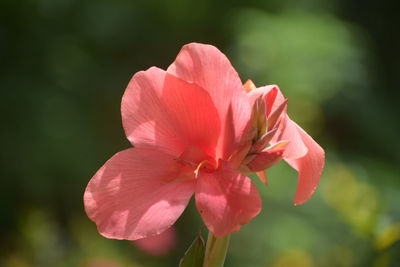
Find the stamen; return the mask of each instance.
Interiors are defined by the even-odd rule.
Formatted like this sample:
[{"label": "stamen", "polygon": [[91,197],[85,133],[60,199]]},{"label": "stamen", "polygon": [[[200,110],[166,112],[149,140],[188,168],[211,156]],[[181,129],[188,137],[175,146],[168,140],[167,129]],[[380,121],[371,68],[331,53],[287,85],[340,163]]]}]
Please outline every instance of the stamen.
[{"label": "stamen", "polygon": [[203,160],[203,161],[199,163],[195,171],[194,170],[195,176],[195,178],[197,178],[199,174],[200,168],[210,169],[210,167],[214,169],[216,168],[207,160]]}]

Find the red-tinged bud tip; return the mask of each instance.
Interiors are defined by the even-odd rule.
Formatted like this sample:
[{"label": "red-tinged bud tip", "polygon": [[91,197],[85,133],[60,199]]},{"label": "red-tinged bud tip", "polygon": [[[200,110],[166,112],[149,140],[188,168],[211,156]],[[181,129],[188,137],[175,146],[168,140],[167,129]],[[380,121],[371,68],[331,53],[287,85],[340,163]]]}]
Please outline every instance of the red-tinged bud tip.
[{"label": "red-tinged bud tip", "polygon": [[273,137],[277,130],[277,128],[274,128],[263,135],[258,141],[253,144],[252,151],[255,152],[259,152],[263,150],[266,147]]},{"label": "red-tinged bud tip", "polygon": [[265,170],[271,167],[277,163],[282,159],[282,154],[283,156],[284,149],[276,149],[278,150],[270,151],[265,151],[258,153],[256,157],[247,165],[252,172],[257,172]]},{"label": "red-tinged bud tip", "polygon": [[262,182],[266,185],[268,185],[267,176],[266,177],[266,173],[263,169],[263,171],[256,172],[257,175]]},{"label": "red-tinged bud tip", "polygon": [[266,129],[270,130],[274,127],[280,117],[282,113],[285,109],[287,105],[287,103],[289,99],[287,97],[272,113],[268,118],[268,128]]},{"label": "red-tinged bud tip", "polygon": [[288,141],[282,141],[273,145],[267,149],[261,152],[257,153],[255,158],[247,164],[247,165],[252,172],[256,172],[265,170],[271,167],[277,163],[282,159],[282,156],[288,143]]}]

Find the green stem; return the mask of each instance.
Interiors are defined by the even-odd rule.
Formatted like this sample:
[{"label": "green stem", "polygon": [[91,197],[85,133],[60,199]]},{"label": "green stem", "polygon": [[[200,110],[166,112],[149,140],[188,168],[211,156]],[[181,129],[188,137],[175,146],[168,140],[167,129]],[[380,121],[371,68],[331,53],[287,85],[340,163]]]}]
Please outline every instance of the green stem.
[{"label": "green stem", "polygon": [[209,232],[207,242],[205,256],[203,264],[203,267],[223,267],[225,260],[228,247],[230,238],[230,235],[225,236],[220,238],[216,238],[211,232]]}]

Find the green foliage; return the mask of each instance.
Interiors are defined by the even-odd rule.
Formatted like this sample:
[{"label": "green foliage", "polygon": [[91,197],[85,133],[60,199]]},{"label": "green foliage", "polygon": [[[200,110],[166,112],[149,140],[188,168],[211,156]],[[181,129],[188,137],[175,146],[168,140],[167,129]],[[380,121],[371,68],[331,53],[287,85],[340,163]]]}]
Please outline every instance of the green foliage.
[{"label": "green foliage", "polygon": [[185,253],[179,264],[179,267],[202,267],[205,253],[205,246],[204,241],[201,235],[199,234],[192,243],[188,249]]}]

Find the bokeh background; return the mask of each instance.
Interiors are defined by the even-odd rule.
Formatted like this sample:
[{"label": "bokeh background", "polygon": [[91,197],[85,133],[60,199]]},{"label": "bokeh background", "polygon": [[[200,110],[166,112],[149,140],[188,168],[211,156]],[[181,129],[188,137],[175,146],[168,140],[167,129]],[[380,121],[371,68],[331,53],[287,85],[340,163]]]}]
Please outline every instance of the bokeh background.
[{"label": "bokeh background", "polygon": [[301,267],[400,266],[400,148],[399,144],[400,84],[398,12],[393,1],[296,0],[202,0],[137,1],[109,0],[0,0],[0,30],[1,146],[0,267],[56,266],[108,267],[121,266],[177,266],[179,259],[203,225],[192,203],[177,223],[169,253],[153,257],[128,241],[107,240],[97,233],[95,225],[85,216],[82,197],[87,182],[102,164],[115,153],[130,146],[124,135],[120,115],[120,101],[126,85],[134,73],[154,65],[165,68],[173,61],[182,45],[194,41],[213,44],[226,54],[245,82],[249,77],[259,86],[275,82],[290,99],[288,114],[313,136],[327,151],[326,167],[318,190],[309,202],[300,206],[292,206],[297,182],[296,172],[283,162],[268,170],[269,184],[267,188],[254,179],[263,198],[263,212],[233,237],[225,266],[246,266]]}]

